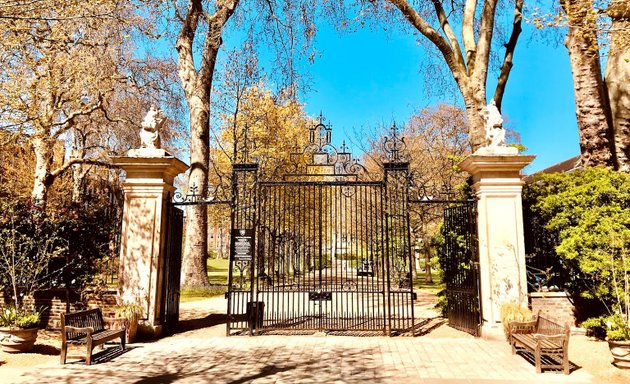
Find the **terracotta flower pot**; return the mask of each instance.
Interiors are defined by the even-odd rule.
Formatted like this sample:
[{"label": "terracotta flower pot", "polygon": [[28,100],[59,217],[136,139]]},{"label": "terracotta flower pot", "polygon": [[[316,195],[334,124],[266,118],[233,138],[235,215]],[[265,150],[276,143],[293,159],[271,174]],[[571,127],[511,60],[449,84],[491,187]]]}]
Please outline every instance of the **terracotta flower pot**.
[{"label": "terracotta flower pot", "polygon": [[38,335],[38,328],[20,329],[22,328],[0,328],[0,344],[4,352],[11,353],[16,353],[27,352],[33,349],[36,340]]},{"label": "terracotta flower pot", "polygon": [[614,360],[613,363],[616,367],[624,369],[630,369],[630,340],[622,341],[608,341],[608,342],[610,350]]}]

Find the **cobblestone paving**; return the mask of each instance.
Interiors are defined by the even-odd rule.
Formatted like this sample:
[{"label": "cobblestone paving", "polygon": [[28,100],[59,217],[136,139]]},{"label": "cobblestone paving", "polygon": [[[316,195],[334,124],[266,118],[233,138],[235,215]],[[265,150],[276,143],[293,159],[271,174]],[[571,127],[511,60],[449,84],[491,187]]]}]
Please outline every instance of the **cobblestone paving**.
[{"label": "cobblestone paving", "polygon": [[[355,337],[318,335],[310,336],[262,336],[256,337],[240,336],[227,338],[221,334],[226,331],[223,324],[212,327],[189,331],[154,342],[132,345],[131,349],[112,359],[107,356],[100,356],[94,365],[87,367],[78,358],[68,360],[74,362],[63,367],[57,364],[37,367],[18,379],[17,383],[195,383],[257,383],[438,383],[442,384],[471,383],[485,384],[496,383],[593,383],[592,375],[580,368],[566,376],[559,372],[546,372],[537,376],[533,365],[520,356],[513,356],[507,343],[470,338],[400,337]],[[116,350],[111,347],[103,352]]]}]

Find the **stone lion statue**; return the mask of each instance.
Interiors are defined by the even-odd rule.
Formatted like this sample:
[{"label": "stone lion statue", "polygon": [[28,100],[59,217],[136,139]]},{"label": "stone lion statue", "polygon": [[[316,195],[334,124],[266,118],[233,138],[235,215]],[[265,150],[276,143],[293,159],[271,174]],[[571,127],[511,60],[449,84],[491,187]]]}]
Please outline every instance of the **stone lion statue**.
[{"label": "stone lion statue", "polygon": [[161,145],[160,135],[159,132],[166,120],[161,110],[156,109],[152,106],[145,116],[141,125],[142,129],[140,130],[141,148],[160,149]]},{"label": "stone lion statue", "polygon": [[487,147],[505,147],[505,131],[502,126],[503,120],[494,100],[491,100],[489,104],[481,110],[481,115],[485,122],[485,130],[487,143],[486,144]]}]

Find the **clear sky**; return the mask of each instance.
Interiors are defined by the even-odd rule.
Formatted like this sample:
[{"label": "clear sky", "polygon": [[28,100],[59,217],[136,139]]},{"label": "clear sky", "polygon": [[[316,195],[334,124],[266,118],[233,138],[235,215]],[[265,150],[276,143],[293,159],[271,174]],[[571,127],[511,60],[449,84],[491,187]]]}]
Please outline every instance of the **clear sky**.
[{"label": "clear sky", "polygon": [[[422,69],[424,52],[412,35],[365,30],[341,35],[324,25],[319,28],[316,45],[320,54],[315,63],[309,67],[312,90],[303,97],[308,114],[315,116],[322,112],[333,125],[337,143],[345,136],[353,139],[356,131],[381,124],[404,123],[415,110],[440,102],[454,103],[453,97],[428,99]],[[528,174],[579,154],[579,148],[571,74],[566,48],[532,37],[536,30],[526,25],[518,44],[513,67],[504,98],[502,111],[505,119],[521,136],[522,143],[528,148],[527,153],[538,156],[533,164],[525,170]],[[488,97],[493,95],[496,75],[491,73]]]}]

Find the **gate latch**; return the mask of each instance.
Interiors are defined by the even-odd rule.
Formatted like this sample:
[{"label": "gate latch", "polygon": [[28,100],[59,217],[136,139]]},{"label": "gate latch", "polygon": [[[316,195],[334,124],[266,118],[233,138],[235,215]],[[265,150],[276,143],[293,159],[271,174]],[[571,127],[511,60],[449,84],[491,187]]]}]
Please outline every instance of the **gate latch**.
[{"label": "gate latch", "polygon": [[309,295],[309,300],[312,301],[332,301],[332,293],[330,292],[310,292]]}]

